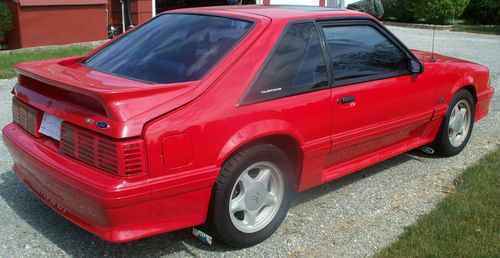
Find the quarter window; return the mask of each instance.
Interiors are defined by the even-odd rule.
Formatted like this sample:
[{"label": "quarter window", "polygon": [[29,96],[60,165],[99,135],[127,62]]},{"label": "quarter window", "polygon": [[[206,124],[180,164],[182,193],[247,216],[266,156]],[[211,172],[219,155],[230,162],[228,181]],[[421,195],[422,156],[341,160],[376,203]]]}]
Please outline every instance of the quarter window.
[{"label": "quarter window", "polygon": [[405,54],[396,46],[377,30],[370,26],[347,26],[329,27],[323,28],[328,45],[335,81],[339,81],[357,78],[388,75],[386,76],[408,73],[408,60]]},{"label": "quarter window", "polygon": [[277,46],[268,61],[264,66],[257,79],[254,83],[246,97],[244,102],[247,103],[279,98],[324,88],[328,87],[328,79],[325,59],[319,41],[318,33],[313,22],[301,23],[290,25],[285,33],[279,41]]}]

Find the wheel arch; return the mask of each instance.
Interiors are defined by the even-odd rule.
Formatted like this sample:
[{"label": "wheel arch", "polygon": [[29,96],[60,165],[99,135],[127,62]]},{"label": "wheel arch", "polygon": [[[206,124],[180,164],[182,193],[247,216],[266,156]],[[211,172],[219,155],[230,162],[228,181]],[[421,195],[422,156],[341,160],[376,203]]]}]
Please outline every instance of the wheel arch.
[{"label": "wheel arch", "polygon": [[[476,104],[478,100],[477,95],[477,90],[475,86],[470,84],[468,85],[466,85],[459,89],[459,90],[464,89],[470,92],[473,97],[474,101],[474,104]],[[455,93],[456,95],[456,92]]]},{"label": "wheel arch", "polygon": [[475,103],[477,103],[477,88],[476,83],[473,77],[471,76],[466,76],[459,80],[458,80],[452,88],[450,93],[449,100],[450,101],[457,92],[463,89],[464,89],[470,92],[474,99]]},{"label": "wheel arch", "polygon": [[271,144],[281,149],[288,157],[292,163],[291,165],[294,169],[292,177],[295,189],[298,189],[300,178],[302,171],[303,155],[304,157],[303,151],[301,147],[300,138],[290,133],[284,132],[273,132],[275,133],[262,134],[249,137],[246,141],[242,141],[238,144],[234,144],[234,138],[227,142],[233,146],[227,151],[228,146],[225,146],[226,150],[223,150],[219,156],[218,165],[221,166],[230,158],[241,150],[251,145],[262,144]]}]

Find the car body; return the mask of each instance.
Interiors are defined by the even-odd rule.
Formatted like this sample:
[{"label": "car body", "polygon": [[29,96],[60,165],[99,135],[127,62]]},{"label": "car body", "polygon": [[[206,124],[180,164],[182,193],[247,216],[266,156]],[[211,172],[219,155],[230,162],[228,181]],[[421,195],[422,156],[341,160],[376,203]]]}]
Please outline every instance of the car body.
[{"label": "car body", "polygon": [[[473,120],[477,121],[487,114],[493,93],[487,68],[470,62],[421,51],[411,51],[374,18],[362,13],[338,9],[274,6],[243,6],[187,9],[165,13],[117,38],[83,57],[36,61],[15,65],[20,80],[14,89],[14,121],[3,129],[4,140],[14,160],[13,170],[29,188],[58,213],[81,227],[106,240],[113,242],[125,242],[156,234],[204,224],[210,216],[211,199],[223,169],[242,150],[257,143],[271,144],[285,153],[291,163],[288,175],[294,191],[300,192],[405,152],[435,142],[454,96],[463,89],[473,96]],[[162,24],[162,19],[187,18],[229,19],[233,30],[244,28],[206,72],[190,77],[181,71],[178,64],[162,63],[178,76],[170,81],[161,81],[170,74],[156,67],[135,73],[142,63],[129,62],[146,54],[136,55],[134,47],[122,42],[139,41],[141,28],[154,28],[154,23]],[[373,47],[381,56],[373,57],[367,48],[349,49],[350,44],[369,44],[371,38],[380,38]],[[287,44],[294,41],[287,37],[299,37],[307,48],[299,58],[292,53],[301,47]],[[366,43],[337,39],[341,35],[366,37]],[[372,57],[379,60],[363,68],[350,66]],[[279,85],[284,81],[292,81],[295,86],[288,89]],[[41,122],[44,118],[46,124],[48,134],[40,133]],[[396,66],[378,71],[375,66],[386,66],[391,61]],[[228,39],[207,34],[218,39],[218,44]],[[371,72],[355,76],[365,68]],[[207,47],[200,55],[213,51]],[[345,53],[338,54],[335,49],[344,49]],[[119,60],[133,58],[121,65]],[[143,74],[155,71],[151,78]]]}]

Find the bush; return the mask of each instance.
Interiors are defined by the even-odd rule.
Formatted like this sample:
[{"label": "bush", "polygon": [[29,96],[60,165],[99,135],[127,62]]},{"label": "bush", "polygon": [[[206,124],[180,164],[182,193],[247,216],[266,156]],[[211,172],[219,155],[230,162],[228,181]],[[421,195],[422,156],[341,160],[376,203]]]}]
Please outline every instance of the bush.
[{"label": "bush", "polygon": [[414,22],[416,21],[412,12],[411,13],[413,2],[414,1],[396,0],[386,0],[382,2],[384,7],[385,13],[383,17],[383,18],[387,20],[394,20],[404,22]]},{"label": "bush", "polygon": [[[415,22],[413,21],[421,22],[443,24],[448,22],[448,20],[461,17],[465,9],[469,5],[469,0],[385,0],[383,2],[386,13],[384,18],[390,19],[393,18],[399,21],[408,22]],[[499,0],[490,0],[494,2]]]},{"label": "bush", "polygon": [[465,11],[464,18],[475,23],[486,24],[500,24],[500,0],[473,0],[469,5]]},{"label": "bush", "polygon": [[470,0],[416,0],[415,3],[416,4],[413,10],[414,16],[422,19],[426,21],[426,22],[443,24],[452,18],[456,19],[462,16],[465,9],[469,4]]},{"label": "bush", "polygon": [[12,15],[9,8],[7,7],[6,3],[2,0],[0,0],[0,31],[10,31],[12,28]]}]

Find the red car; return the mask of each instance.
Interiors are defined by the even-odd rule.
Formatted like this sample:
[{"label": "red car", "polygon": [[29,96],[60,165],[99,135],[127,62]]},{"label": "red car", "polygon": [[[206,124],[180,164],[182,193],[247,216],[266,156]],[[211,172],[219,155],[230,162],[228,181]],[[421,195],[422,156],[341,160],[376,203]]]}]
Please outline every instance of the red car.
[{"label": "red car", "polygon": [[281,6],[242,6],[188,9],[164,13],[83,57],[37,61],[15,65],[19,80],[13,91],[13,122],[3,129],[3,136],[14,160],[13,170],[30,189],[58,213],[83,228],[108,241],[123,242],[206,223],[216,238],[229,245],[243,247],[261,242],[274,232],[286,216],[293,194],[327,182],[423,145],[426,152],[449,156],[458,154],[468,142],[474,122],[487,115],[494,90],[489,83],[489,72],[486,67],[462,60],[409,49],[373,17],[357,12],[323,8]]}]

